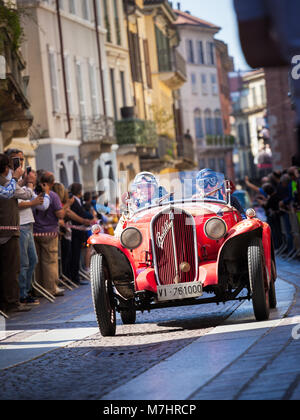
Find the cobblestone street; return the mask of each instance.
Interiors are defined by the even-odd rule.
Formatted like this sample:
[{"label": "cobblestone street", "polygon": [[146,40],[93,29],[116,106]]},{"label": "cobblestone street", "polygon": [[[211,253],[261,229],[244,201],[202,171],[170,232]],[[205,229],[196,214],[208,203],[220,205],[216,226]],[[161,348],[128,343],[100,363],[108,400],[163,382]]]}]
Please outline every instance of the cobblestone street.
[{"label": "cobblestone street", "polygon": [[[162,389],[166,386],[163,367],[167,367],[169,386],[173,389],[172,375],[182,376],[180,357],[195,360],[195,352],[200,354],[193,369],[207,371],[208,367],[203,365],[201,354],[209,349],[214,338],[223,336],[222,357],[216,359],[216,366],[210,370],[212,377],[191,379],[192,392],[182,395],[182,399],[284,398],[299,398],[299,353],[299,341],[291,337],[292,324],[299,318],[299,264],[279,262],[279,277],[288,279],[288,283],[278,280],[278,310],[265,325],[254,322],[250,303],[230,303],[218,306],[212,304],[203,306],[166,309],[138,315],[136,326],[123,326],[119,319],[116,338],[104,338],[100,336],[93,313],[89,285],[68,293],[54,304],[44,302],[28,314],[15,316],[7,322],[6,338],[1,337],[1,399],[102,399],[135,399],[130,386],[136,386],[135,380],[146,392],[149,385],[148,374],[162,375],[157,393],[164,399],[178,399],[178,393],[175,388],[172,395]],[[189,381],[189,363],[187,363],[184,381]],[[228,358],[234,342],[236,346],[233,356]],[[141,399],[138,391],[135,398]],[[227,360],[223,367],[223,356]],[[246,333],[248,339],[243,342]]]}]

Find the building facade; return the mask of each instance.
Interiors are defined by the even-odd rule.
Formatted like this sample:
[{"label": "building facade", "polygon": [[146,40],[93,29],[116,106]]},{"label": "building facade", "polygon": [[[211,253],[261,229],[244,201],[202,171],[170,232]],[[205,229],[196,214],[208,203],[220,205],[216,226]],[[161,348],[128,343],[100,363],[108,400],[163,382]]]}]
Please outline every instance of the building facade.
[{"label": "building facade", "polygon": [[[180,138],[180,126],[177,118],[179,105],[178,98],[178,90],[186,81],[186,68],[184,60],[176,49],[179,42],[177,30],[174,26],[176,16],[167,0],[124,0],[124,7],[126,18],[126,25],[131,67],[131,76],[133,88],[134,111],[117,124],[117,137],[119,145],[118,155],[127,151],[133,157],[134,152],[139,158],[139,163],[141,170],[147,170],[157,173],[166,168],[179,166],[184,163],[184,158],[178,155],[178,145]],[[191,161],[195,157],[191,153]],[[120,161],[123,168],[125,163]],[[136,166],[132,160],[132,166]]]},{"label": "building facade", "polygon": [[105,29],[105,14],[101,6],[103,2],[89,0],[82,2],[62,0],[58,1],[31,1],[18,0],[18,5],[26,9],[28,18],[24,21],[25,40],[23,50],[28,64],[27,71],[31,78],[28,90],[34,117],[34,124],[32,130],[32,137],[37,146],[36,151],[37,168],[51,170],[57,179],[67,187],[74,182],[82,182],[86,190],[96,191],[100,175],[106,178],[112,177],[114,156],[111,152],[111,147],[114,142],[114,120],[109,66],[106,59],[105,46],[107,33]]},{"label": "building facade", "polygon": [[236,137],[235,164],[236,175],[239,180],[243,180],[246,175],[252,178],[261,177],[268,173],[272,170],[271,152],[270,148],[269,129],[267,119],[267,108],[266,91],[265,74],[263,68],[243,74],[232,75],[231,83],[236,86],[232,90],[233,112],[234,121],[233,128]]},{"label": "building facade", "polygon": [[208,167],[224,173],[232,178],[232,136],[226,137],[220,97],[219,76],[216,49],[215,35],[219,32],[220,28],[213,24],[193,16],[188,12],[183,12],[179,10],[175,10],[177,17],[176,25],[179,31],[181,41],[179,47],[179,51],[187,62],[188,81],[180,90],[180,103],[183,131],[193,138],[198,168]]}]

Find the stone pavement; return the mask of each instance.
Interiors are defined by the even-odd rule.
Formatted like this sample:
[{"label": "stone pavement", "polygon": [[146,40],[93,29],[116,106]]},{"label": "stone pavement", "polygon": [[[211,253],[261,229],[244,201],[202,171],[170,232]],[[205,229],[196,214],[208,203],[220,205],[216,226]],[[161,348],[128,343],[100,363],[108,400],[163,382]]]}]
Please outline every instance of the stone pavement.
[{"label": "stone pavement", "polygon": [[146,394],[153,400],[166,400],[170,399],[181,400],[226,400],[243,399],[247,400],[286,399],[300,399],[300,263],[287,263],[281,259],[278,263],[278,278],[277,291],[279,304],[277,310],[271,312],[270,321],[257,323],[247,318],[246,313],[250,314],[252,304],[248,302],[243,303],[233,315],[223,324],[175,354],[136,378],[106,395],[103,399],[108,400],[131,399],[135,400],[144,399]]},{"label": "stone pavement", "polygon": [[208,305],[196,307],[171,308],[138,315],[138,323],[132,326],[123,326],[118,319],[117,337],[106,338],[100,337],[93,312],[89,285],[71,292],[67,291],[64,297],[58,298],[54,305],[44,301],[29,313],[16,315],[7,322],[6,338],[0,338],[0,399],[115,399],[131,400],[149,398],[160,400],[177,399],[197,400],[206,399],[300,399],[300,340],[295,340],[292,336],[298,337],[299,314],[300,263],[278,262],[279,280],[277,286],[279,308],[272,312],[270,320],[265,323],[258,323],[253,320],[252,302],[230,303],[224,306]]}]

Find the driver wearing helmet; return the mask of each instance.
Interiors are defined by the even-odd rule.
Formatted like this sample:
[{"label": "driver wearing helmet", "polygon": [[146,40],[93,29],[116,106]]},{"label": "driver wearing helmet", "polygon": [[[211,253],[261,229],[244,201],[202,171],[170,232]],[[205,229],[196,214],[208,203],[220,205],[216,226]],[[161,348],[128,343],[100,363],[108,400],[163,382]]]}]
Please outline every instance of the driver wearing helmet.
[{"label": "driver wearing helmet", "polygon": [[214,171],[208,168],[201,170],[198,174],[196,178],[196,182],[198,193],[195,198],[210,198],[220,200],[225,200],[220,189],[222,186],[220,183],[217,173]]},{"label": "driver wearing helmet", "polygon": [[156,177],[152,173],[148,172],[142,172],[136,176],[134,180],[131,188],[132,192],[132,196],[135,204],[137,208],[141,208],[152,205],[155,199],[159,198],[159,193],[160,189]]}]

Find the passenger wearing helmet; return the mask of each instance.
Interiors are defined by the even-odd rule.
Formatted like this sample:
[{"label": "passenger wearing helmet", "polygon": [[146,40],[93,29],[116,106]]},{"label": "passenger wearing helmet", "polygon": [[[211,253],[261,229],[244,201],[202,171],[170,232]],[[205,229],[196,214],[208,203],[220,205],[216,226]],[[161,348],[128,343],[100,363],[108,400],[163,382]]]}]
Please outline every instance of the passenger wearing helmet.
[{"label": "passenger wearing helmet", "polygon": [[205,169],[201,170],[198,174],[196,178],[196,183],[198,192],[194,198],[199,198],[201,199],[208,198],[220,200],[224,200],[225,198],[222,193],[221,189],[223,185],[216,172],[210,169]]},{"label": "passenger wearing helmet", "polygon": [[131,187],[133,200],[137,208],[141,208],[149,206],[154,203],[154,200],[158,199],[162,196],[161,189],[158,184],[156,177],[152,173],[148,172],[142,172],[136,176]]}]

